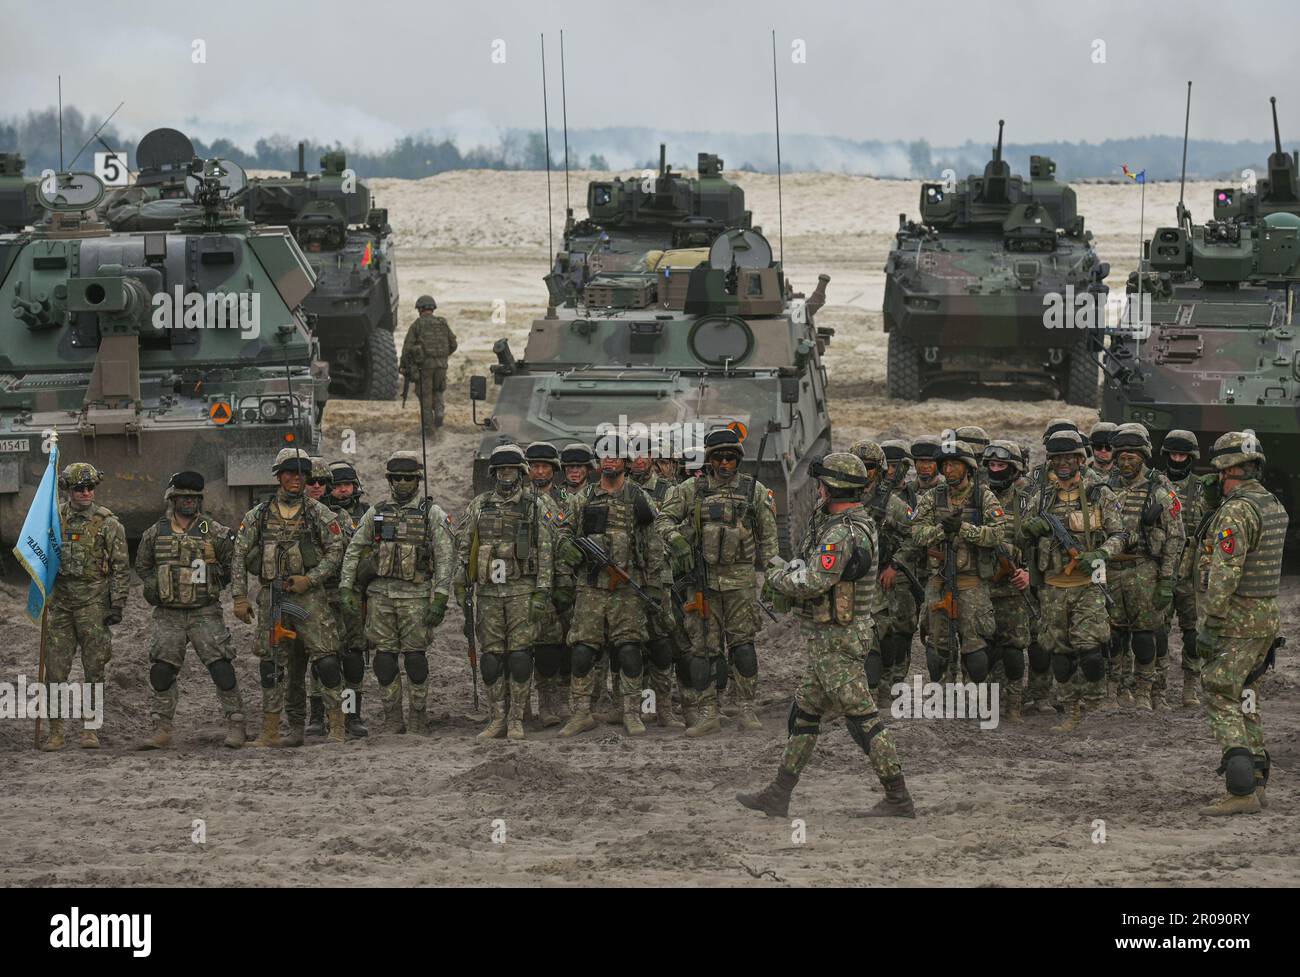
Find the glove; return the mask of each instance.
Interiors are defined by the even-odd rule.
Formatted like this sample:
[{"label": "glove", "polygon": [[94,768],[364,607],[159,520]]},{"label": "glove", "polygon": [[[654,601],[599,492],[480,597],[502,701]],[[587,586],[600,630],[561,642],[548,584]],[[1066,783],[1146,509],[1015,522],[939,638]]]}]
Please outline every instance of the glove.
[{"label": "glove", "polygon": [[360,602],[357,592],[351,588],[342,588],[339,592],[339,602],[341,607],[346,614],[353,616],[359,615],[360,611]]},{"label": "glove", "polygon": [[692,548],[686,539],[679,534],[674,534],[670,539],[668,545],[668,552],[670,567],[674,576],[680,576],[688,572],[694,564],[694,556]]},{"label": "glove", "polygon": [[1200,480],[1202,485],[1203,497],[1207,505],[1211,508],[1217,508],[1222,500],[1222,494],[1221,485],[1217,474],[1207,474],[1202,476]]},{"label": "glove", "polygon": [[960,531],[962,524],[962,517],[960,512],[954,512],[944,516],[940,521],[940,524],[946,537],[953,537]]},{"label": "glove", "polygon": [[773,604],[783,596],[775,588],[770,578],[764,580],[761,596],[762,600],[766,603]]},{"label": "glove", "polygon": [[303,575],[292,575],[288,577],[287,584],[289,590],[295,594],[301,594],[306,592],[311,587],[312,583],[310,577]]},{"label": "glove", "polygon": [[448,602],[448,595],[441,593],[435,593],[432,598],[424,616],[424,622],[426,629],[432,629],[438,627],[444,619]]},{"label": "glove", "polygon": [[1051,534],[1051,528],[1047,520],[1040,516],[1035,516],[1025,520],[1022,524],[1022,529],[1025,534],[1035,538],[1042,538]]},{"label": "glove", "polygon": [[233,608],[233,612],[236,618],[245,623],[252,623],[254,619],[254,611],[246,596],[234,597]]},{"label": "glove", "polygon": [[102,623],[107,626],[113,626],[121,623],[123,615],[121,606],[110,605],[106,612]]},{"label": "glove", "polygon": [[465,606],[468,594],[467,587],[463,580],[458,580],[453,583],[453,590],[456,603],[459,606]]},{"label": "glove", "polygon": [[1157,582],[1153,596],[1153,606],[1158,609],[1164,609],[1172,602],[1174,589],[1172,581],[1167,579],[1162,579]]},{"label": "glove", "polygon": [[1220,644],[1220,638],[1217,632],[1208,628],[1197,631],[1196,644],[1196,658],[1204,660],[1210,657],[1216,653]]},{"label": "glove", "polygon": [[892,590],[895,584],[895,580],[897,575],[897,571],[894,566],[889,565],[880,573],[879,580],[882,589],[887,592]]},{"label": "glove", "polygon": [[530,595],[528,616],[529,624],[543,624],[550,616],[552,603],[551,592],[543,589],[535,591]]},{"label": "glove", "polygon": [[1094,550],[1081,553],[1078,559],[1078,567],[1085,570],[1090,573],[1093,571],[1095,563],[1099,561],[1104,562],[1109,559],[1109,554],[1103,550]]},{"label": "glove", "polygon": [[569,568],[575,568],[582,564],[584,557],[582,552],[572,540],[566,537],[560,540],[556,548],[555,554],[558,560]]},{"label": "glove", "polygon": [[552,592],[552,602],[557,613],[566,613],[574,606],[575,600],[575,589],[567,587],[563,587],[557,589]]}]

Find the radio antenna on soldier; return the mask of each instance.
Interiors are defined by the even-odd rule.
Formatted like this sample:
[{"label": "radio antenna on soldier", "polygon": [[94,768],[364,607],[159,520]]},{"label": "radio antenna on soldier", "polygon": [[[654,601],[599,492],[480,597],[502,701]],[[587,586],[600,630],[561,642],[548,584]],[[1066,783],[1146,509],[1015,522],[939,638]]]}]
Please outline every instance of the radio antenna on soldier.
[{"label": "radio antenna on soldier", "polygon": [[1187,87],[1184,139],[1183,143],[1182,164],[1180,179],[1180,197],[1177,209],[1177,215],[1180,228],[1186,225],[1189,217],[1184,204],[1184,194],[1190,113],[1190,100],[1192,81],[1188,80]]},{"label": "radio antenna on soldier", "polygon": [[566,220],[571,211],[569,180],[570,163],[569,158],[569,150],[567,138],[567,95],[565,69],[564,40],[564,33],[561,29],[560,36],[561,70],[562,76],[562,116],[564,140],[565,166],[566,212]]},{"label": "radio antenna on soldier", "polygon": [[775,30],[772,29],[772,48],[774,95],[776,147],[778,203],[778,228],[779,256],[783,267],[783,217],[781,183],[781,161],[779,111],[779,94],[777,72],[777,64]]}]

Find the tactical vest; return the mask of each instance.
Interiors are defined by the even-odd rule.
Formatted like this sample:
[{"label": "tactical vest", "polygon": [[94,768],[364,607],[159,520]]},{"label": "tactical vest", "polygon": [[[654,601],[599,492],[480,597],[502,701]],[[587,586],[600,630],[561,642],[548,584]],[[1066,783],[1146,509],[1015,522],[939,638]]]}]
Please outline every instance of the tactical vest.
[{"label": "tactical vest", "polygon": [[1114,489],[1120,496],[1123,527],[1129,534],[1128,553],[1158,560],[1164,551],[1163,539],[1153,546],[1149,530],[1157,526],[1145,527],[1142,523],[1143,512],[1150,506],[1162,507],[1156,492],[1164,490],[1155,471],[1150,471],[1149,476],[1131,486],[1125,485],[1122,476],[1116,476]]},{"label": "tactical vest", "polygon": [[1189,475],[1177,481],[1171,481],[1183,510],[1183,515],[1185,535],[1189,544],[1194,543],[1197,529],[1197,525],[1191,518],[1204,492],[1204,487],[1199,478]]},{"label": "tactical vest", "polygon": [[471,557],[475,564],[472,570],[477,584],[502,583],[524,577],[535,577],[538,571],[536,521],[537,499],[530,493],[524,493],[516,501],[504,501],[492,491],[482,500],[471,546]]},{"label": "tactical vest", "polygon": [[[848,625],[857,620],[866,620],[870,615],[875,589],[875,555],[872,551],[872,540],[875,535],[875,526],[868,509],[864,507],[830,515],[821,523],[819,537],[824,537],[826,531],[838,525],[847,525],[853,541],[851,551],[836,555],[845,561],[840,580],[826,592],[810,600],[795,603],[794,609],[799,616],[818,624]],[[820,546],[810,546],[803,551],[810,562],[821,559]]]},{"label": "tactical vest", "polygon": [[378,576],[417,583],[427,582],[433,575],[432,554],[433,530],[429,522],[428,511],[424,502],[414,509],[391,500],[375,505],[372,542]]},{"label": "tactical vest", "polygon": [[1259,483],[1252,481],[1238,488],[1231,497],[1244,499],[1255,509],[1260,518],[1261,528],[1259,538],[1245,558],[1242,576],[1236,592],[1238,596],[1259,599],[1278,597],[1284,545],[1289,521],[1288,514],[1276,497]]},{"label": "tactical vest", "polygon": [[[950,542],[956,549],[956,569],[959,574],[976,574],[985,579],[991,579],[995,571],[994,556],[989,552],[957,536]],[[982,493],[984,488],[982,480],[979,484],[973,484],[962,504],[961,511],[963,522],[978,526],[983,523]],[[945,481],[935,488],[935,504],[934,515],[937,524],[948,513],[951,505],[949,488]],[[929,568],[933,574],[941,574],[944,566],[947,542],[939,542],[927,551]]]},{"label": "tactical vest", "polygon": [[[104,580],[110,575],[111,569],[108,558],[105,528],[107,519],[106,510],[93,504],[89,510],[90,514],[81,528],[74,528],[70,523],[70,518],[61,518],[63,544],[60,556],[59,576],[69,580]],[[75,512],[70,506],[65,511],[69,517]]]},{"label": "tactical vest", "polygon": [[258,547],[250,548],[246,561],[246,569],[257,574],[264,583],[280,577],[305,574],[320,562],[322,546],[313,533],[311,524],[306,515],[308,500],[304,496],[295,515],[286,519],[279,514],[277,505],[273,501],[261,502],[256,519],[258,528]]},{"label": "tactical vest", "polygon": [[668,493],[671,486],[664,478],[660,477],[656,479],[651,487],[647,488],[643,485],[641,487],[643,491],[661,505]]},{"label": "tactical vest", "polygon": [[[1058,517],[1073,537],[1082,552],[1098,549],[1109,535],[1104,528],[1101,495],[1103,487],[1100,483],[1087,485],[1080,479],[1072,489],[1063,490],[1057,482],[1049,486],[1050,503],[1043,511]],[[1045,575],[1060,576],[1070,558],[1060,547],[1052,535],[1039,539],[1037,551],[1037,567]],[[1091,582],[1091,568],[1077,567],[1068,579],[1048,579],[1055,586],[1084,586]]]},{"label": "tactical vest", "polygon": [[175,533],[169,518],[165,516],[159,520],[153,546],[159,601],[164,606],[186,608],[206,606],[219,598],[222,571],[210,533],[213,526],[207,517],[199,513],[184,533]]},{"label": "tactical vest", "polygon": [[752,500],[756,481],[750,475],[740,475],[734,486],[721,486],[711,489],[704,480],[697,485],[694,507],[695,528],[705,562],[716,567],[740,564],[753,564],[756,552],[757,519]]},{"label": "tactical vest", "polygon": [[[627,481],[623,492],[617,495],[597,494],[595,490],[586,495],[582,511],[582,523],[574,530],[603,548],[614,562],[625,568],[635,567],[645,571],[648,567],[648,554],[645,550],[644,537],[638,538],[637,527],[652,525],[654,516],[653,510],[641,489],[633,482]],[[597,579],[594,567],[588,581]],[[639,519],[636,511],[644,506]]]}]

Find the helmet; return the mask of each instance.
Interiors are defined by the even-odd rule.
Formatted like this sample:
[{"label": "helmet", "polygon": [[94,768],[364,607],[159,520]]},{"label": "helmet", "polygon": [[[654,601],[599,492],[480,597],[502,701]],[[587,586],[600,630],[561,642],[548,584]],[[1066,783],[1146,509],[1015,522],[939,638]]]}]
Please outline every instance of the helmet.
[{"label": "helmet", "polygon": [[434,298],[428,295],[421,295],[416,302],[416,306],[417,310],[422,310],[426,308],[431,309],[436,309],[437,307]]},{"label": "helmet", "polygon": [[192,496],[202,496],[204,492],[205,480],[201,473],[186,470],[174,473],[170,478],[168,486],[164,493],[164,500],[169,500],[174,497],[183,495]]},{"label": "helmet", "polygon": [[885,455],[882,448],[877,442],[869,440],[860,440],[853,443],[849,452],[862,460],[866,469],[884,466],[885,462]]},{"label": "helmet", "polygon": [[526,468],[527,464],[524,450],[518,444],[502,444],[493,449],[488,462],[489,471],[499,468]]},{"label": "helmet", "polygon": [[322,457],[310,457],[311,469],[309,477],[313,479],[331,480],[330,469]]},{"label": "helmet", "polygon": [[571,443],[563,448],[560,453],[560,463],[565,466],[572,465],[592,465],[596,459],[591,447],[581,443]]},{"label": "helmet", "polygon": [[1082,436],[1077,430],[1063,429],[1054,433],[1046,439],[1045,444],[1046,453],[1049,458],[1056,455],[1075,455],[1086,460],[1086,450]]},{"label": "helmet", "polygon": [[849,452],[833,452],[820,461],[814,461],[810,466],[809,472],[829,487],[848,489],[858,489],[866,487],[869,481],[865,466],[858,456]]},{"label": "helmet", "polygon": [[992,460],[1008,461],[1016,472],[1021,473],[1025,472],[1025,462],[1020,446],[1011,440],[991,440],[983,452],[981,461],[986,464]]},{"label": "helmet", "polygon": [[83,485],[97,486],[102,480],[102,476],[95,467],[88,463],[81,462],[68,464],[59,476],[58,483],[60,488],[67,490]]},{"label": "helmet", "polygon": [[913,460],[939,460],[942,439],[937,435],[922,435],[911,442],[911,453]]},{"label": "helmet", "polygon": [[1043,443],[1046,444],[1049,438],[1055,434],[1062,431],[1073,431],[1078,433],[1078,427],[1076,423],[1068,418],[1058,418],[1051,419],[1044,432],[1043,439]]},{"label": "helmet", "polygon": [[420,475],[422,468],[420,457],[416,452],[407,450],[398,450],[391,454],[385,464],[385,476],[397,474],[409,475],[411,474]]},{"label": "helmet", "polygon": [[1118,430],[1118,426],[1112,422],[1100,421],[1090,429],[1088,438],[1094,449],[1098,447],[1110,447],[1115,434]]},{"label": "helmet", "polygon": [[593,446],[592,455],[594,460],[602,460],[608,458],[627,458],[627,446],[626,439],[616,432],[610,432],[597,438]]},{"label": "helmet", "polygon": [[1168,454],[1174,452],[1185,453],[1195,460],[1200,458],[1199,444],[1195,434],[1185,430],[1171,430],[1165,436],[1162,442],[1160,450],[1162,454]]},{"label": "helmet", "polygon": [[346,482],[355,483],[360,489],[360,482],[355,467],[347,462],[337,461],[329,464],[328,469],[330,473],[331,480],[335,485]]},{"label": "helmet", "polygon": [[988,435],[982,427],[971,425],[957,428],[955,433],[958,440],[964,441],[974,450],[973,454],[979,454],[990,442]]},{"label": "helmet", "polygon": [[704,439],[704,455],[706,462],[711,455],[720,450],[729,450],[737,452],[741,458],[745,457],[743,443],[737,432],[729,428],[724,428],[708,432]]},{"label": "helmet", "polygon": [[312,467],[311,459],[302,449],[294,447],[282,448],[277,455],[271,473],[278,475],[284,472],[296,472],[304,475],[310,472]]},{"label": "helmet", "polygon": [[1261,464],[1265,463],[1266,459],[1256,436],[1250,431],[1228,432],[1218,438],[1213,445],[1211,453],[1211,463],[1215,469],[1221,471],[1234,466],[1254,462]]},{"label": "helmet", "polygon": [[972,470],[979,466],[975,451],[970,444],[956,436],[956,432],[949,430],[943,433],[936,459],[941,464],[945,461],[955,459],[962,461]]},{"label": "helmet", "polygon": [[1149,461],[1152,453],[1152,446],[1147,428],[1139,423],[1126,423],[1119,426],[1111,441],[1111,446],[1117,454],[1126,451],[1135,451],[1141,454]]},{"label": "helmet", "polygon": [[538,461],[548,463],[558,469],[561,463],[561,456],[559,451],[552,443],[544,441],[530,443],[526,449],[525,458],[528,463]]},{"label": "helmet", "polygon": [[910,461],[912,458],[910,442],[906,439],[889,439],[880,441],[880,445],[887,463],[894,463],[902,461]]}]

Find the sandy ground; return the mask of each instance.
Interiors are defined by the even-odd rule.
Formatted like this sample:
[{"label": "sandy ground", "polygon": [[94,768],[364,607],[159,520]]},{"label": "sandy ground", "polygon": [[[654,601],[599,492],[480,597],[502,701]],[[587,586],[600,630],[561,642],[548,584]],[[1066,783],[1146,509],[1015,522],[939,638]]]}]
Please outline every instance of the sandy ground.
[{"label": "sandy ground", "polygon": [[[1300,881],[1296,772],[1300,764],[1300,671],[1289,658],[1259,684],[1275,771],[1267,813],[1224,823],[1198,819],[1194,808],[1219,790],[1218,755],[1202,711],[1094,716],[1075,736],[1053,734],[1047,715],[985,731],[968,721],[899,720],[892,724],[920,815],[913,821],[866,822],[846,817],[879,797],[879,786],[840,721],[828,726],[791,807],[804,828],[742,810],[732,795],[769,780],[785,740],[785,714],[804,662],[802,642],[789,621],[760,635],[762,733],[726,732],[701,744],[657,728],[635,742],[611,725],[569,742],[533,729],[523,744],[477,746],[461,617],[453,609],[433,644],[430,715],[440,720],[430,739],[385,734],[375,694],[364,701],[373,736],[335,749],[315,741],[299,751],[227,751],[208,673],[191,657],[182,672],[176,748],[162,755],[131,751],[148,729],[148,610],[136,584],[110,667],[102,751],[33,752],[31,721],[0,722],[0,765],[6,781],[6,816],[0,820],[0,882],[9,885],[613,884],[756,885],[1293,885]],[[486,372],[492,342],[504,335],[518,352],[544,297],[541,279],[547,264],[544,175],[464,172],[418,181],[376,180],[377,204],[389,207],[397,231],[404,312],[421,292],[433,292],[462,340],[451,371],[448,424],[429,445],[431,492],[452,513],[468,503],[467,463],[478,438],[461,395],[468,375]],[[831,274],[830,301],[818,320],[839,330],[828,354],[836,442],[972,423],[1035,442],[1047,419],[1063,414],[1089,425],[1097,415],[1050,401],[965,396],[901,406],[885,399],[880,273],[900,211],[914,212],[919,184],[828,175],[793,175],[783,179],[786,265],[797,286],[810,288],[821,271]],[[359,472],[375,493],[386,453],[419,440],[415,406],[335,401],[326,411],[327,454],[334,456],[346,431],[356,431]],[[1137,251],[1139,195],[1136,186],[1080,186],[1080,203],[1119,289]],[[22,612],[27,587],[12,579],[0,585],[0,612],[9,623],[0,657],[0,679],[35,678],[38,634]],[[776,241],[776,178],[740,173],[752,211]],[[236,666],[252,715],[259,711],[252,629],[229,618],[241,653]],[[1177,186],[1148,187],[1146,228],[1171,220]],[[1300,581],[1285,580],[1284,628],[1300,618]],[[1169,697],[1176,702],[1181,684],[1175,635]],[[553,188],[557,234],[564,215],[562,176]],[[1211,188],[1196,184],[1187,199],[1201,210]],[[196,819],[205,822],[206,842],[192,842]],[[497,300],[504,303],[505,324],[490,321]],[[576,201],[589,174],[572,181]]]}]

